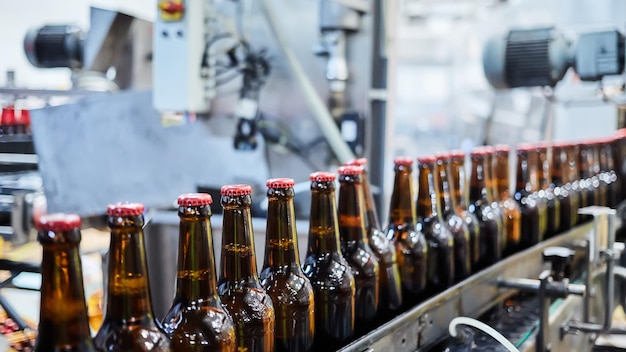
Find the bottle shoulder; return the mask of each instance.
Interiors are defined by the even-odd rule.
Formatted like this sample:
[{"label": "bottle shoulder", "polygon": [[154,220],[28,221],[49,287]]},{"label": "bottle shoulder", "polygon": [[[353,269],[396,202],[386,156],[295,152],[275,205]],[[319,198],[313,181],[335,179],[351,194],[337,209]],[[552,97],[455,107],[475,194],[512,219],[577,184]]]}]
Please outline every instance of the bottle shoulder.
[{"label": "bottle shoulder", "polygon": [[274,314],[274,309],[272,301],[270,297],[262,287],[240,287],[221,291],[220,295],[222,303],[230,314],[234,321],[241,321],[242,318],[246,321],[262,321],[273,320]]},{"label": "bottle shoulder", "polygon": [[309,278],[300,270],[295,270],[286,272],[284,271],[278,273],[272,270],[271,266],[262,271],[267,274],[261,276],[261,284],[272,299],[275,304],[303,304],[308,305],[308,302],[312,300],[313,290]]},{"label": "bottle shoulder", "polygon": [[354,289],[354,278],[349,264],[341,254],[334,253],[323,257],[319,257],[312,255],[306,257],[303,269],[304,274],[308,277],[312,286],[322,290],[338,290],[349,291]]},{"label": "bottle shoulder", "polygon": [[105,320],[94,338],[94,344],[99,350],[108,351],[137,351],[142,352],[155,351],[162,352],[171,351],[171,346],[169,338],[157,325],[155,322],[138,324],[136,323],[112,322]]}]

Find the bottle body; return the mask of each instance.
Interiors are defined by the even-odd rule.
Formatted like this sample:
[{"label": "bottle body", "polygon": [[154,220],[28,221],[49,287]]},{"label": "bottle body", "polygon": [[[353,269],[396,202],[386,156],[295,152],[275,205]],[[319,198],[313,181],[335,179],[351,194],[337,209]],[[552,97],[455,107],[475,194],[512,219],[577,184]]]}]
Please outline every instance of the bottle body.
[{"label": "bottle body", "polygon": [[210,222],[212,198],[209,194],[182,194],[178,199],[180,224],[177,279],[176,286],[176,294],[171,307],[163,320],[163,328],[170,338],[173,350],[194,352],[207,351],[235,351],[235,332],[233,320],[223,306],[217,293],[215,264],[213,246],[213,239]]},{"label": "bottle body", "polygon": [[485,155],[480,151],[474,151],[471,155],[472,165],[471,170],[469,194],[469,205],[468,210],[474,214],[479,220],[480,236],[479,249],[480,255],[480,259],[477,265],[479,269],[487,267],[499,261],[502,257],[502,251],[503,247],[501,243],[503,225],[500,216],[493,209],[491,203],[487,197],[487,191],[485,161]]},{"label": "bottle body", "polygon": [[364,203],[361,185],[363,167],[355,166],[341,166],[339,170],[339,178],[340,184],[338,206],[338,216],[341,252],[351,268],[355,281],[356,294],[355,299],[355,315],[357,328],[362,327],[374,319],[378,311],[379,293],[379,282],[380,278],[378,261],[369,246],[364,225]]},{"label": "bottle body", "polygon": [[289,351],[298,352],[311,350],[314,339],[314,292],[309,280],[304,274],[301,267],[298,252],[297,232],[295,226],[295,214],[293,200],[295,194],[293,189],[294,179],[272,179],[267,181],[268,208],[264,265],[259,278],[262,285],[272,300],[275,311],[275,351]]},{"label": "bottle body", "polygon": [[379,311],[384,314],[393,312],[401,307],[402,303],[402,289],[399,270],[396,253],[393,244],[382,231],[378,217],[367,173],[367,160],[363,158],[350,161],[345,165],[363,166],[362,187],[364,197],[365,213],[364,221],[370,248],[372,249],[379,263],[379,271],[380,275],[379,286]]},{"label": "bottle body", "polygon": [[558,232],[563,232],[567,231],[575,226],[577,222],[578,212],[578,205],[579,197],[573,193],[572,187],[570,181],[568,162],[565,150],[566,145],[562,143],[558,144],[554,144],[552,149],[551,176],[550,188],[554,196],[558,198],[560,206],[559,219],[560,217]]},{"label": "bottle body", "polygon": [[80,228],[80,219],[77,215],[65,214],[44,215],[37,225],[38,231],[38,240],[43,248],[41,268],[42,280],[40,302],[40,317],[38,325],[38,333],[34,350],[39,352],[50,351],[95,352],[94,344],[91,338],[83,285],[82,266],[79,253],[79,244],[81,239]]},{"label": "bottle body", "polygon": [[274,307],[271,299],[259,282],[256,267],[256,259],[250,211],[251,201],[251,187],[246,185],[229,185],[222,187],[221,203],[224,208],[220,275],[218,290],[222,303],[230,314],[235,324],[235,335],[237,348],[249,351],[274,351],[274,340],[275,318]]},{"label": "bottle body", "polygon": [[395,166],[394,186],[391,198],[389,216],[389,223],[386,234],[395,246],[403,291],[403,298],[406,306],[413,306],[424,293],[427,282],[427,262],[428,246],[424,234],[416,230],[416,211],[415,206],[412,173],[412,158],[398,158],[394,160]]},{"label": "bottle body", "polygon": [[480,227],[478,217],[468,210],[467,204],[467,188],[464,163],[465,153],[458,151],[453,151],[450,155],[450,172],[449,176],[456,212],[464,221],[469,231],[469,248],[471,272],[473,273],[479,271],[480,251]]},{"label": "bottle body", "polygon": [[429,295],[433,295],[442,291],[449,287],[454,283],[455,277],[455,245],[453,235],[444,224],[441,218],[440,214],[442,214],[439,198],[436,191],[439,187],[437,180],[434,174],[436,159],[433,157],[418,158],[419,180],[417,205],[418,229],[424,234],[428,244],[428,260],[427,264],[428,274],[428,291]]},{"label": "bottle body", "polygon": [[495,148],[494,182],[495,186],[495,195],[499,202],[504,212],[504,227],[506,231],[507,238],[504,253],[511,254],[515,252],[520,248],[521,236],[521,210],[517,202],[511,196],[509,178],[509,158],[510,148],[505,145],[500,145]]},{"label": "bottle body", "polygon": [[340,252],[339,237],[335,195],[335,175],[331,173],[319,172],[310,175],[312,196],[311,201],[311,215],[307,253],[303,266],[303,271],[310,281],[314,291],[315,313],[315,339],[314,346],[315,350],[333,350],[349,339],[354,334],[355,314],[355,281],[348,263]]},{"label": "bottle body", "polygon": [[109,258],[106,307],[103,322],[93,341],[99,350],[111,351],[170,351],[170,341],[154,318],[150,296],[144,237],[142,229],[144,224],[143,213],[143,205],[136,203],[122,203],[110,206],[107,210],[109,226],[111,230],[111,238],[109,250]]}]

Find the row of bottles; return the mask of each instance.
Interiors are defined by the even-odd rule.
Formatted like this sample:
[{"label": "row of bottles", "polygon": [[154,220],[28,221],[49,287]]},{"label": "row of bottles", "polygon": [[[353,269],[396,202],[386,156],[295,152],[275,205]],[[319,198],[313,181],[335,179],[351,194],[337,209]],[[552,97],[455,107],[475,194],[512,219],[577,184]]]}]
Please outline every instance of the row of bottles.
[{"label": "row of bottles", "polygon": [[144,206],[135,202],[110,205],[107,210],[111,233],[104,319],[93,341],[89,330],[78,247],[80,240],[80,219],[77,215],[57,214],[43,216],[38,223],[38,240],[43,245],[41,311],[36,351],[328,351],[336,349],[435,294],[510,255],[586,220],[576,214],[579,208],[594,204],[614,207],[621,199],[623,178],[615,167],[623,162],[613,154],[624,138],[577,144],[525,144],[516,146],[517,168],[514,193],[509,184],[509,146],[475,148],[468,157],[471,163],[469,178],[465,173],[465,154],[458,151],[417,158],[417,197],[413,182],[413,158],[394,159],[394,183],[387,229],[381,228],[368,181],[365,159],[356,159],[339,168],[339,193],[336,201],[334,173],[317,172],[310,175],[311,207],[306,257],[300,262],[294,215],[294,182],[291,178],[267,180],[268,210],[263,268],[258,273],[251,217],[252,189],[247,185],[222,186],[220,203],[223,209],[221,268],[216,271],[210,219],[212,199],[208,194],[185,194],[178,197],[180,223],[178,266],[175,298],[163,322],[155,320],[152,310],[143,234]]}]

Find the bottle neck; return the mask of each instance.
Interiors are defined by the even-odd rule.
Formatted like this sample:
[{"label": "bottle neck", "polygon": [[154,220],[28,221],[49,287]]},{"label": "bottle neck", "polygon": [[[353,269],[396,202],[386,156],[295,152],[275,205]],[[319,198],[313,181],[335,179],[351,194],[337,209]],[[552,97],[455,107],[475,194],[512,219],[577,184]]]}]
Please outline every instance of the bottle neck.
[{"label": "bottle neck", "polygon": [[565,183],[567,183],[563,181],[568,179],[566,175],[567,173],[566,167],[567,161],[563,160],[564,154],[562,149],[558,147],[553,147],[552,153],[553,153],[551,168],[551,183],[557,187],[561,186]]},{"label": "bottle neck", "polygon": [[487,190],[485,164],[485,158],[482,156],[473,156],[472,159],[470,181],[470,188],[469,192],[470,202],[474,203],[478,201],[487,201]]},{"label": "bottle neck", "polygon": [[224,208],[223,215],[222,243],[221,262],[221,272],[220,281],[228,281],[234,283],[238,283],[242,282],[253,283],[258,282],[258,276],[255,255],[255,249],[252,225],[252,220],[250,211],[251,197],[247,194],[246,196],[222,197],[222,203]]},{"label": "bottle neck", "polygon": [[547,150],[542,149],[539,151],[537,151],[537,171],[538,189],[543,190],[547,188],[551,181],[550,168],[549,161],[547,155]]},{"label": "bottle neck", "polygon": [[87,309],[85,301],[81,260],[79,254],[78,243],[68,243],[43,244],[43,252],[41,270],[42,279],[40,304],[40,318],[38,331],[41,342],[50,347],[55,346],[75,346],[91,340]]},{"label": "bottle neck", "polygon": [[338,206],[338,211],[339,231],[342,243],[368,242],[365,234],[364,213],[364,201],[360,181],[361,175],[340,175],[340,184]]},{"label": "bottle neck", "polygon": [[453,199],[457,206],[463,209],[467,209],[466,194],[466,181],[464,163],[463,159],[452,159],[450,165],[450,177]]},{"label": "bottle neck", "polygon": [[509,170],[509,153],[497,153],[495,161],[495,178],[494,182],[496,185],[497,195],[499,200],[504,200],[510,198]]},{"label": "bottle neck", "polygon": [[377,211],[374,200],[372,191],[367,172],[364,172],[362,179],[362,187],[365,200],[365,212],[366,210],[365,223],[367,232],[371,234],[374,229],[381,230],[381,225],[378,216]]},{"label": "bottle neck", "polygon": [[405,224],[415,224],[416,220],[416,211],[413,196],[414,194],[412,170],[410,166],[401,165],[395,167],[394,185],[390,202],[389,220],[390,224],[394,224],[398,226]]},{"label": "bottle neck", "polygon": [[587,149],[588,148],[582,147],[579,148],[578,159],[578,168],[579,176],[582,180],[583,179],[591,177],[590,168],[591,170],[590,158],[590,154]]},{"label": "bottle neck", "polygon": [[518,152],[517,157],[517,173],[516,192],[525,195],[531,193],[532,191],[531,179],[530,175],[531,171],[531,166],[529,165],[528,154],[527,152]]},{"label": "bottle neck", "polygon": [[[107,304],[105,320],[134,321],[153,318],[145,249],[144,236],[142,229],[143,223],[142,215],[137,217],[119,217],[114,219],[110,216],[111,238],[109,252]],[[111,223],[112,219],[116,223]]]},{"label": "bottle neck", "polygon": [[339,239],[337,215],[335,196],[335,187],[333,182],[322,182],[318,183],[314,182],[311,188],[311,206],[310,213],[309,242],[308,254],[315,253],[319,255],[334,253],[339,253]]},{"label": "bottle neck", "polygon": [[176,290],[177,296],[182,298],[189,302],[211,298],[217,298],[216,279],[216,274],[213,245],[213,238],[210,223],[210,217],[209,206],[199,206],[197,207],[179,207],[179,214],[180,219],[179,232],[178,271]]},{"label": "bottle neck", "polygon": [[445,162],[437,162],[437,171],[436,175],[438,187],[439,202],[441,205],[443,214],[449,214],[454,211],[455,211],[457,206],[454,198],[452,195],[454,190],[450,182],[449,182],[447,166]]},{"label": "bottle neck", "polygon": [[484,164],[485,174],[486,192],[487,200],[490,202],[495,202],[498,194],[497,189],[497,185],[495,177],[493,158],[491,154],[485,156],[484,160],[485,166]]},{"label": "bottle neck", "polygon": [[600,167],[601,171],[605,172],[614,171],[614,166],[615,164],[613,159],[612,150],[611,144],[604,144],[599,148],[601,148],[600,153]]},{"label": "bottle neck", "polygon": [[297,235],[295,221],[295,213],[293,200],[294,194],[293,188],[281,189],[270,188],[268,191],[268,197],[269,201],[268,205],[264,267],[272,267],[277,268],[291,266],[300,266],[297,241]]},{"label": "bottle neck", "polygon": [[580,173],[579,175],[578,160],[578,147],[569,147],[566,151],[566,155],[567,163],[566,167],[568,171],[568,182],[573,182],[579,179]]},{"label": "bottle neck", "polygon": [[441,213],[439,209],[436,190],[439,186],[435,183],[435,179],[433,173],[434,167],[434,163],[425,163],[419,165],[419,176],[417,208],[417,213],[419,218],[426,219],[436,217]]}]

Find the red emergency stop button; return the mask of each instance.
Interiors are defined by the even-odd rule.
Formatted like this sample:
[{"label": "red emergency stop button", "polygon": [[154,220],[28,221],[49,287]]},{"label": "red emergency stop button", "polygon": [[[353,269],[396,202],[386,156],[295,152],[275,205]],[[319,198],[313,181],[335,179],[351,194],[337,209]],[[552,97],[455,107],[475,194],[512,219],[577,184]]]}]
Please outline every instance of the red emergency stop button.
[{"label": "red emergency stop button", "polygon": [[160,15],[162,20],[167,21],[177,21],[182,19],[182,15],[184,10],[183,0],[162,0],[158,2],[158,7],[160,10]]}]

